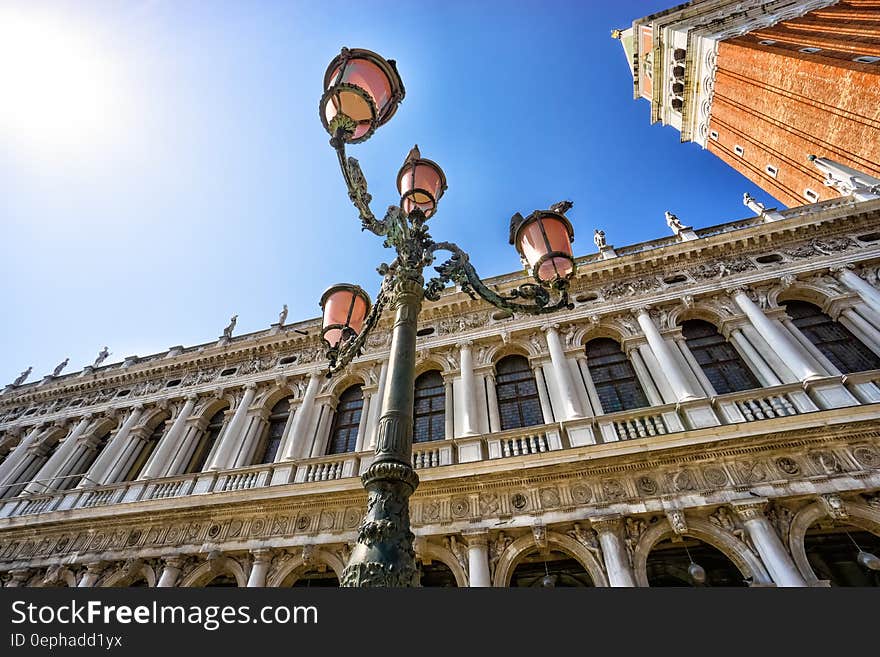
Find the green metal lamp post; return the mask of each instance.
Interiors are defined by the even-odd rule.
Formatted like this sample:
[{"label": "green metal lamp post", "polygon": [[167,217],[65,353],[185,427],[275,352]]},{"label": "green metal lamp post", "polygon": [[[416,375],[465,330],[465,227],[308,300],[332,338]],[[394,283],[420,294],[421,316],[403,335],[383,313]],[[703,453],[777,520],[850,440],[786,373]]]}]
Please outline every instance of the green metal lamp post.
[{"label": "green metal lamp post", "polygon": [[[350,587],[407,587],[420,585],[409,519],[409,498],[419,483],[412,464],[413,410],[417,320],[423,299],[437,300],[447,283],[454,282],[473,298],[481,297],[493,305],[515,313],[544,314],[572,307],[568,295],[569,282],[576,268],[572,254],[573,228],[564,214],[572,205],[567,200],[523,218],[518,212],[510,221],[510,243],[515,245],[526,268],[537,282],[524,284],[504,295],[489,289],[478,276],[466,253],[453,243],[432,241],[427,225],[447,187],[445,176],[437,164],[421,157],[418,147],[412,148],[396,178],[401,204],[389,207],[381,221],[371,212],[366,180],[356,159],[345,155],[345,146],[365,141],[394,114],[406,92],[393,60],[386,60],[372,51],[346,48],[328,65],[319,115],[337,154],[350,199],[359,212],[362,228],[385,238],[384,246],[397,252],[393,262],[377,267],[383,281],[374,304],[360,287],[344,284],[333,286],[320,299],[324,315],[322,335],[330,363],[328,377],[345,368],[361,351],[368,336],[387,306],[395,312],[387,379],[375,443],[375,459],[361,478],[368,495],[367,510],[340,584]],[[434,263],[436,251],[446,251],[452,256],[434,269],[440,274],[425,283],[422,270]]]}]

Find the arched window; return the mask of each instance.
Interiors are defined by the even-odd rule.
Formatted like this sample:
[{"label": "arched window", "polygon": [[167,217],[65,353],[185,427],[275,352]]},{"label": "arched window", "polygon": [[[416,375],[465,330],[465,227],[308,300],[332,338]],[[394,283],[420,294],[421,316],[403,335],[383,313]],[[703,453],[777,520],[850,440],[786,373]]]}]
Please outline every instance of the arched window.
[{"label": "arched window", "polygon": [[687,345],[717,393],[723,394],[761,387],[759,383],[732,345],[718,332],[715,326],[708,322],[700,320],[688,320],[682,323],[682,333]]},{"label": "arched window", "polygon": [[589,372],[596,389],[603,412],[607,413],[644,407],[649,404],[630,362],[615,340],[607,338],[598,338],[586,343],[586,352]]},{"label": "arched window", "polygon": [[439,371],[433,370],[421,374],[415,381],[414,404],[414,422],[413,443],[419,443],[445,439],[445,389],[443,380]]},{"label": "arched window", "polygon": [[269,424],[266,436],[265,444],[261,456],[256,462],[261,464],[274,462],[276,456],[279,449],[290,414],[290,397],[278,401],[272,409],[268,420]]},{"label": "arched window", "polygon": [[496,362],[496,389],[502,430],[505,430],[543,424],[544,420],[539,399],[536,381],[527,359],[517,355],[510,355]]},{"label": "arched window", "polygon": [[361,385],[354,385],[345,390],[340,396],[333,423],[328,450],[327,454],[338,454],[355,451],[358,429],[363,408],[363,394]]},{"label": "arched window", "polygon": [[223,428],[227,409],[225,408],[219,410],[212,416],[192,454],[185,470],[185,473],[193,473],[200,472],[203,468]]},{"label": "arched window", "polygon": [[813,304],[802,301],[789,301],[783,303],[795,326],[843,373],[848,373],[876,369],[880,368],[880,358],[868,348],[845,327],[834,321]]},{"label": "arched window", "polygon": [[146,463],[164,434],[166,428],[168,417],[157,423],[147,441],[141,445],[140,449],[127,473],[120,481],[133,481],[139,476]]}]

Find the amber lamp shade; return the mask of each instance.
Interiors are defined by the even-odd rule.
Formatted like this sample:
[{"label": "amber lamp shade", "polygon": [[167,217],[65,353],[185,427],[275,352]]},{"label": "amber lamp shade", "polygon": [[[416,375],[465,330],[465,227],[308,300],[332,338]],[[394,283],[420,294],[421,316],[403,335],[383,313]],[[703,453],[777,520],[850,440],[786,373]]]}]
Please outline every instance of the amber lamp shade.
[{"label": "amber lamp shade", "polygon": [[331,287],[322,294],[320,304],[323,311],[323,323],[322,336],[331,348],[336,348],[344,335],[356,335],[362,330],[365,319],[370,310],[371,304],[370,298],[364,290],[358,286],[349,284],[339,284]]},{"label": "amber lamp shade", "polygon": [[574,275],[575,267],[571,246],[574,236],[572,225],[563,215],[548,211],[534,213],[522,222],[515,234],[514,242],[518,251],[528,264],[535,279],[542,284],[551,284],[558,281],[570,279]]},{"label": "amber lamp shade", "polygon": [[437,204],[447,188],[445,175],[441,168],[433,161],[422,158],[408,159],[398,173],[397,182],[398,190],[401,196],[401,208],[408,213],[416,209],[422,210],[426,218],[431,217],[436,211]]},{"label": "amber lamp shade", "polygon": [[347,143],[358,143],[367,140],[377,128],[387,122],[395,112],[406,92],[393,60],[386,60],[372,51],[361,49],[344,49],[330,64],[324,76],[324,93],[320,102],[320,116],[325,129],[334,136],[339,125],[345,126],[344,139]]}]

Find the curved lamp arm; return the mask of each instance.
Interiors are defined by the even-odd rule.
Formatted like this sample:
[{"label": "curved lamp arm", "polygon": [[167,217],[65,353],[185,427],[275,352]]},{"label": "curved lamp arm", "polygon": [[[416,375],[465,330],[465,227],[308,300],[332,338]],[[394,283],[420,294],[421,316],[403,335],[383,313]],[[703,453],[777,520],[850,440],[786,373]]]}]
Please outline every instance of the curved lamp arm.
[{"label": "curved lamp arm", "polygon": [[337,136],[329,141],[336,151],[339,163],[350,199],[358,211],[362,226],[362,230],[369,230],[378,236],[385,236],[396,217],[391,216],[396,212],[400,213],[399,207],[391,206],[383,220],[377,219],[369,205],[373,198],[368,191],[367,182],[357,159],[353,157],[346,157],[345,149],[344,132],[343,128],[337,128]]},{"label": "curved lamp arm", "polygon": [[330,364],[326,375],[329,379],[337,372],[347,367],[354,358],[361,354],[367,338],[377,323],[389,299],[388,289],[391,283],[390,277],[385,277],[372,309],[365,319],[360,333],[356,334],[352,332],[343,335],[337,347],[329,349],[327,354]]},{"label": "curved lamp arm", "polygon": [[[441,249],[452,253],[452,258],[434,268],[440,273],[439,277],[432,278],[426,286],[425,297],[436,302],[447,283],[452,282],[457,283],[471,298],[476,299],[477,295],[496,307],[516,313],[523,313],[537,315],[551,313],[564,308],[570,309],[574,308],[568,297],[568,281],[561,280],[554,284],[553,289],[560,297],[551,303],[551,292],[543,286],[532,283],[524,283],[506,295],[499,294],[485,285],[470,262],[468,254],[452,242],[441,242],[432,244],[429,248],[431,254]],[[520,303],[516,300],[533,300],[531,304]]]}]

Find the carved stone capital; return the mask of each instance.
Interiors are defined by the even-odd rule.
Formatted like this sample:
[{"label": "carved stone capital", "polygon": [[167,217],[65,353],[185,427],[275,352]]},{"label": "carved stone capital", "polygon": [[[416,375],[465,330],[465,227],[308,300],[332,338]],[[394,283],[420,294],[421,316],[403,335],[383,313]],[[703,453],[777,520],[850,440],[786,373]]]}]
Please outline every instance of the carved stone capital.
[{"label": "carved stone capital", "polygon": [[462,535],[465,541],[469,547],[478,546],[488,547],[489,536],[487,531],[475,531],[473,532],[463,532]]},{"label": "carved stone capital", "polygon": [[107,567],[107,563],[104,561],[96,561],[85,564],[86,568],[86,572],[90,574],[95,576],[99,576]]},{"label": "carved stone capital", "polygon": [[610,533],[619,534],[622,530],[624,525],[622,516],[617,515],[611,516],[602,516],[588,518],[592,528],[600,534],[605,533]]},{"label": "carved stone capital", "polygon": [[252,555],[254,565],[261,564],[269,564],[274,556],[274,551],[270,548],[258,548],[250,551],[251,557]]},{"label": "carved stone capital", "polygon": [[179,570],[182,569],[187,559],[186,555],[176,554],[166,555],[161,557],[163,563],[165,567]]},{"label": "carved stone capital", "polygon": [[741,519],[745,522],[752,520],[758,520],[766,517],[764,511],[767,505],[768,500],[763,499],[757,500],[732,501],[731,505]]},{"label": "carved stone capital", "polygon": [[470,349],[473,345],[473,340],[462,340],[457,342],[456,343],[456,347],[460,349],[460,350],[466,348]]}]

